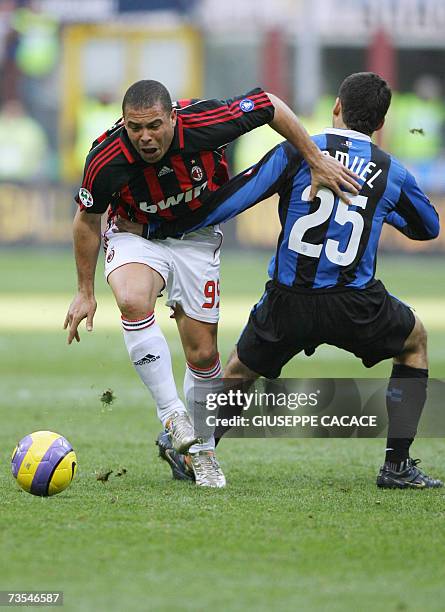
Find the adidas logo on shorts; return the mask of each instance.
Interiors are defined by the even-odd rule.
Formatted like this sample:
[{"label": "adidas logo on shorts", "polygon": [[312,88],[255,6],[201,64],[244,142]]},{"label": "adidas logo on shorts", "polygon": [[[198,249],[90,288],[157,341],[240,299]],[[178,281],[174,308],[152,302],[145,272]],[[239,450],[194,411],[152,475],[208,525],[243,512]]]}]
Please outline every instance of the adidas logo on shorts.
[{"label": "adidas logo on shorts", "polygon": [[155,362],[156,360],[160,359],[160,356],[155,356],[151,354],[148,354],[133,364],[136,366],[143,365],[149,363]]}]

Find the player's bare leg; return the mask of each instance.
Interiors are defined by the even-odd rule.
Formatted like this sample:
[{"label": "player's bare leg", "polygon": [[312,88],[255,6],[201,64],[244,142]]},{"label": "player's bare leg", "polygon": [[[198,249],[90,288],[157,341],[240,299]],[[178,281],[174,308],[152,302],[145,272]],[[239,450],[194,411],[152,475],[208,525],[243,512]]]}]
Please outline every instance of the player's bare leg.
[{"label": "player's bare leg", "polygon": [[441,481],[429,477],[416,467],[419,460],[410,459],[409,450],[416,434],[418,425],[426,398],[428,375],[427,333],[420,319],[416,315],[414,328],[406,341],[402,351],[393,361],[393,368],[387,395],[387,405],[389,426],[385,462],[381,469],[377,478],[377,486],[384,488],[435,488],[443,486]]},{"label": "player's bare leg", "polygon": [[154,310],[157,297],[164,286],[164,280],[160,274],[145,264],[129,263],[119,267],[109,274],[108,281],[112,289],[121,314],[124,339],[130,358],[139,376],[151,393],[156,404],[158,416],[164,426],[170,429],[173,446],[180,452],[184,452],[197,440],[184,406],[178,396],[173,374],[170,352],[162,331],[155,321]]},{"label": "player's bare leg", "polygon": [[[251,384],[261,376],[242,363],[238,356],[237,348],[235,347],[230,355],[224,368],[223,375],[225,382],[232,389],[229,379],[233,379],[233,388],[239,388],[239,381],[242,381],[242,388],[244,392],[248,391]],[[235,416],[241,415],[243,411],[243,405],[219,408],[218,416],[223,419],[229,419]],[[232,427],[219,425],[215,430],[215,447],[217,447],[222,438]]]},{"label": "player's bare leg", "polygon": [[111,272],[107,279],[114,294],[118,306],[123,317],[130,319],[141,318],[149,312],[153,312],[156,302],[157,297],[164,287],[164,280],[160,274],[145,264],[135,263],[128,263]]},{"label": "player's bare leg", "polygon": [[[180,336],[187,364],[184,380],[184,394],[189,412],[194,415],[205,413],[205,400],[207,392],[212,389],[212,382],[221,377],[221,366],[217,346],[217,323],[210,323],[196,320],[186,315],[181,306],[177,305],[174,310],[175,318]],[[196,444],[190,447],[186,461],[193,470],[197,485],[216,488],[225,487],[226,480],[214,453],[215,443],[213,435],[201,444]]]},{"label": "player's bare leg", "polygon": [[421,320],[415,315],[416,322],[411,333],[407,339],[400,355],[394,358],[394,364],[401,364],[409,367],[427,369],[428,367],[427,340],[427,332]]},{"label": "player's bare leg", "polygon": [[238,356],[236,347],[232,352],[224,369],[223,378],[239,378],[253,381],[259,378],[259,374],[251,370],[241,362]]},{"label": "player's bare leg", "polygon": [[199,321],[187,316],[179,305],[174,308],[174,316],[178,329],[187,362],[204,371],[213,365],[219,358],[217,346],[217,338],[218,324]]}]

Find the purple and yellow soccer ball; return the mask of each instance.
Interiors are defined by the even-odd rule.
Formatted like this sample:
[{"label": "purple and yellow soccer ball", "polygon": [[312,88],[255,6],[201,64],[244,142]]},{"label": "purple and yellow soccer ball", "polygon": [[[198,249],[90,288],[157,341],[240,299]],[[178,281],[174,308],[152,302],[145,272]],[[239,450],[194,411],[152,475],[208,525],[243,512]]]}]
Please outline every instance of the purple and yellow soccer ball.
[{"label": "purple and yellow soccer ball", "polygon": [[17,445],[13,452],[11,462],[12,474],[22,489],[36,496],[51,496],[61,492],[69,486],[77,472],[77,460],[76,455],[70,443],[62,436],[56,433],[48,431],[38,431],[24,437]]}]

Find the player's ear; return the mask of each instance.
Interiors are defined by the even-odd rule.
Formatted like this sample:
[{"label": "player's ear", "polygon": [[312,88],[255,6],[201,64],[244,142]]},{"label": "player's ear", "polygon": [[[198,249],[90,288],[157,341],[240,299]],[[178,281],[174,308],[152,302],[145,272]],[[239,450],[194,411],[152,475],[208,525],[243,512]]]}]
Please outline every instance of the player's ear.
[{"label": "player's ear", "polygon": [[335,117],[338,117],[341,113],[341,102],[339,98],[337,97],[335,101],[334,108],[333,106],[332,112]]},{"label": "player's ear", "polygon": [[170,117],[172,127],[175,127],[177,120],[177,113],[176,108],[173,108],[171,112]]}]

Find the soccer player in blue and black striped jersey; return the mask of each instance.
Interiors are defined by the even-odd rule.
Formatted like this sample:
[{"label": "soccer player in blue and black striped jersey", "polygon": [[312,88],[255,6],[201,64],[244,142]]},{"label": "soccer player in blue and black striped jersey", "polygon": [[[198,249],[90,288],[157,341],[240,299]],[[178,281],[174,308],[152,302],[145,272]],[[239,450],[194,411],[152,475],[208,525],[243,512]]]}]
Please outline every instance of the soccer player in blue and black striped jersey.
[{"label": "soccer player in blue and black striped jersey", "polygon": [[396,160],[371,142],[371,134],[381,127],[392,96],[385,82],[374,74],[353,74],[342,83],[333,113],[334,128],[315,138],[317,145],[358,173],[363,183],[360,195],[352,197],[349,206],[340,201],[328,190],[322,189],[315,200],[308,202],[308,176],[303,164],[281,193],[280,211],[282,231],[270,270],[272,278],[263,297],[254,308],[224,375],[251,377],[253,372],[269,377],[278,377],[283,365],[294,355],[302,350],[310,354],[323,342],[350,351],[361,359],[367,368],[385,359],[393,357],[393,368],[387,396],[389,427],[385,462],[377,478],[379,487],[412,488],[438,487],[443,483],[422,473],[408,454],[425,401],[428,375],[427,340],[425,328],[410,308],[389,294],[381,282],[374,278],[377,248],[383,222],[389,223],[413,240],[435,239],[439,232],[438,215],[410,173]]},{"label": "soccer player in blue and black striped jersey", "polygon": [[439,222],[437,213],[410,173],[402,164],[370,141],[372,134],[382,127],[391,99],[391,90],[383,79],[372,73],[356,73],[346,78],[341,85],[333,111],[333,128],[313,138],[321,150],[337,159],[359,175],[362,185],[360,194],[352,196],[348,205],[324,187],[311,201],[309,168],[296,149],[286,142],[276,147],[257,164],[234,179],[218,192],[219,200],[210,214],[195,223],[188,218],[189,226],[165,225],[153,232],[156,237],[193,229],[227,220],[274,192],[280,193],[279,214],[282,228],[275,253],[269,268],[270,280],[261,299],[252,309],[249,320],[225,369],[224,376],[230,378],[278,377],[283,366],[295,355],[302,351],[310,355],[322,344],[330,344],[348,351],[360,358],[366,367],[371,367],[383,360],[393,358],[393,367],[387,397],[389,426],[385,461],[377,478],[378,486],[388,488],[427,488],[443,486],[441,481],[429,477],[419,469],[409,453],[425,401],[428,376],[427,335],[422,323],[409,307],[388,293],[375,274],[377,249],[383,223],[389,224],[412,240],[431,240],[439,234]]}]

